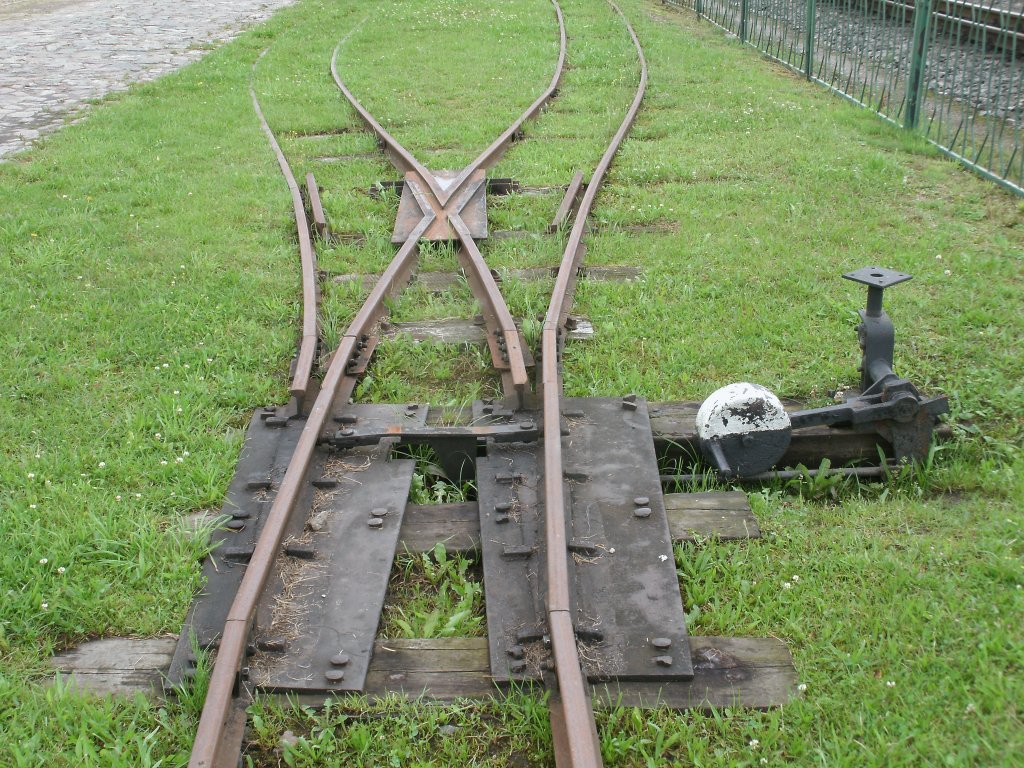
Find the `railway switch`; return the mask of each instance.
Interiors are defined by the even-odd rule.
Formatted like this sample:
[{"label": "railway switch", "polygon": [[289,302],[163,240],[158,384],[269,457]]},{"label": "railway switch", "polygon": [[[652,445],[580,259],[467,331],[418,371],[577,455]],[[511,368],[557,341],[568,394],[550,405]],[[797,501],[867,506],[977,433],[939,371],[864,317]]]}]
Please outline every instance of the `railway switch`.
[{"label": "railway switch", "polygon": [[785,455],[794,431],[816,427],[833,427],[878,434],[888,445],[888,454],[897,461],[919,460],[926,457],[939,416],[949,411],[947,397],[924,398],[910,381],[897,375],[893,368],[895,334],[893,322],[883,308],[884,289],[912,279],[910,275],[881,267],[870,266],[842,275],[847,279],[866,285],[868,289],[866,308],[859,310],[858,341],[862,352],[860,390],[850,392],[844,402],[820,408],[786,413],[778,397],[762,386],[746,383],[731,384],[716,391],[704,402],[697,415],[697,430],[701,453],[723,477],[752,477],[769,470]]}]

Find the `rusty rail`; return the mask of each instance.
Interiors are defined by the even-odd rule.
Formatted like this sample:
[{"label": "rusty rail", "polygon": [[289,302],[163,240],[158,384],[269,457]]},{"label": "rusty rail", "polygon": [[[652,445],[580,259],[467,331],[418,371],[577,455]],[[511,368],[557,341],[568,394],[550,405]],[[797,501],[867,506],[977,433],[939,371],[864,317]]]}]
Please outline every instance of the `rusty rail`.
[{"label": "rusty rail", "polygon": [[459,241],[461,247],[459,258],[473,293],[481,303],[494,366],[502,372],[503,390],[507,396],[515,395],[522,405],[528,385],[525,357],[519,331],[493,276],[488,268],[460,214],[469,198],[482,181],[482,173],[500,159],[509,145],[515,140],[524,122],[533,116],[556,94],[564,66],[566,50],[566,37],[563,14],[557,0],[551,0],[559,26],[559,56],[549,85],[519,117],[448,184],[444,185],[371,115],[344,83],[338,72],[337,63],[341,42],[335,48],[331,58],[330,71],[338,87],[363,121],[376,136],[395,167],[407,175],[407,182],[422,212],[432,212],[435,220]]},{"label": "rusty rail", "polygon": [[564,491],[560,401],[562,392],[560,360],[564,339],[566,318],[570,309],[580,263],[585,250],[582,240],[594,200],[612,161],[634,120],[646,90],[647,66],[641,45],[629,21],[614,2],[607,0],[625,23],[636,49],[641,69],[639,85],[628,112],[600,161],[582,199],[559,268],[542,332],[542,366],[541,375],[544,433],[544,496],[547,582],[547,612],[558,690],[551,700],[550,715],[557,767],[562,768],[591,768],[602,765],[600,745],[590,701],[589,690],[581,666],[572,620],[572,607],[568,574],[567,509]]},{"label": "rusty rail", "polygon": [[414,172],[442,206],[459,193],[474,171],[491,167],[501,158],[508,146],[513,141],[524,122],[536,114],[556,93],[563,72],[566,52],[566,35],[562,11],[557,0],[551,0],[559,26],[560,50],[554,73],[548,86],[540,95],[490,146],[483,151],[461,172],[453,183],[445,189],[440,186],[431,172],[424,166],[385,129],[365,108],[339,77],[337,66],[337,57],[344,39],[335,47],[330,64],[331,73],[338,87],[361,118],[378,138],[393,165],[403,173]]},{"label": "rusty rail", "polygon": [[233,709],[234,690],[245,654],[248,637],[259,597],[265,586],[280,547],[286,526],[297,501],[303,480],[325,424],[335,401],[343,393],[350,393],[355,384],[355,377],[346,372],[350,360],[386,310],[385,299],[396,295],[407,282],[415,265],[419,238],[433,219],[428,214],[400,249],[342,338],[325,375],[320,390],[307,417],[292,458],[267,517],[225,624],[189,764],[190,768],[217,768],[231,764],[231,759],[237,756],[237,745],[224,744],[225,728]]},{"label": "rusty rail", "polygon": [[[419,240],[438,218],[431,205],[403,244],[340,341],[310,409],[297,444],[229,612],[220,640],[189,763],[190,768],[233,768],[241,743],[245,703],[249,695],[240,676],[259,597],[266,585],[316,447],[335,402],[345,402],[355,388],[356,376],[348,372],[350,360],[368,343],[375,325],[387,312],[385,300],[398,294],[408,282],[415,266]],[[342,83],[336,72],[337,47],[330,65],[336,82],[366,122],[377,132],[397,167],[416,172],[450,221],[468,254],[465,264],[473,274],[474,294],[491,307],[509,352],[511,374],[520,393],[527,380],[517,330],[493,278],[471,238],[465,239],[465,227],[459,216],[443,209],[448,202],[457,201],[473,171],[494,164],[527,118],[532,115],[554,94],[564,65],[566,38],[561,8],[553,0],[560,31],[560,55],[550,87],[446,190],[363,108]],[[260,107],[253,85],[249,84],[254,106],[291,190],[303,259],[304,293],[305,305],[303,339],[307,338],[305,321],[312,318],[313,344],[301,390],[304,396],[310,378],[316,338],[316,271],[310,233],[297,183]]]},{"label": "rusty rail", "polygon": [[310,230],[299,186],[282,150],[262,111],[255,89],[253,81],[257,66],[268,51],[268,46],[253,63],[249,89],[255,112],[272,148],[291,195],[299,245],[303,298],[302,329],[298,352],[289,389],[301,408],[310,384],[319,338],[317,310],[319,299],[316,258],[312,243]]}]

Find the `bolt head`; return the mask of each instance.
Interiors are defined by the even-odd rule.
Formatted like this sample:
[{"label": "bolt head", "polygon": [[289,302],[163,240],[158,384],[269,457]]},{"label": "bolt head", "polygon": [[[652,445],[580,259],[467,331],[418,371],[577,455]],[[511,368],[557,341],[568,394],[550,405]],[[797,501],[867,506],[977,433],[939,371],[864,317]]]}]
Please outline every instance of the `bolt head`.
[{"label": "bolt head", "polygon": [[340,669],[331,669],[325,672],[325,677],[329,682],[338,683],[343,682],[346,673]]},{"label": "bolt head", "polygon": [[641,519],[649,517],[652,513],[651,507],[639,507],[633,510],[634,516]]},{"label": "bolt head", "polygon": [[339,653],[330,658],[330,665],[337,667],[344,667],[350,663],[350,658],[347,654],[343,653]]},{"label": "bolt head", "polygon": [[656,637],[651,640],[651,645],[656,648],[660,650],[665,650],[671,647],[672,643],[672,639],[665,637]]},{"label": "bolt head", "polygon": [[383,519],[375,517],[371,517],[367,523],[370,528],[376,529],[380,529],[384,523]]},{"label": "bolt head", "polygon": [[647,506],[650,501],[649,497],[645,496],[638,496],[633,499],[633,503],[637,506]]}]

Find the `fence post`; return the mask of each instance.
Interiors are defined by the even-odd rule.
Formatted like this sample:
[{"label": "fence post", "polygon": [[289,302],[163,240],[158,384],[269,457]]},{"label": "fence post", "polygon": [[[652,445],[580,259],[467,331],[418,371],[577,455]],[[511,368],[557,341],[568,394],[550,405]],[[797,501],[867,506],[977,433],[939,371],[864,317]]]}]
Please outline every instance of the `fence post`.
[{"label": "fence post", "polygon": [[907,82],[904,127],[909,130],[916,128],[919,121],[919,110],[923,96],[924,76],[928,44],[928,31],[930,24],[932,0],[916,0],[914,8],[914,22],[910,68]]},{"label": "fence post", "polygon": [[703,0],[695,0],[694,7],[696,13],[698,17],[703,16]]},{"label": "fence post", "polygon": [[806,31],[804,55],[805,55],[805,73],[807,80],[811,80],[813,75],[814,65],[814,46],[816,30],[816,0],[807,0],[806,7]]},{"label": "fence post", "polygon": [[740,9],[740,16],[739,35],[741,42],[746,42],[747,38],[747,24],[748,4],[748,0],[741,0]]}]

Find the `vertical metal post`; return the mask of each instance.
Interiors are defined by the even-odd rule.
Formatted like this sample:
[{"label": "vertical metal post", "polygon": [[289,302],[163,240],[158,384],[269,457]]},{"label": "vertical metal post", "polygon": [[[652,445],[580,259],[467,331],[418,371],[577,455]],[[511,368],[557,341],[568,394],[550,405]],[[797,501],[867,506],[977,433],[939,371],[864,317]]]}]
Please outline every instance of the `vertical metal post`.
[{"label": "vertical metal post", "polygon": [[806,32],[804,54],[804,68],[807,81],[812,79],[814,68],[814,48],[816,29],[816,0],[806,0]]},{"label": "vertical metal post", "polygon": [[695,0],[694,7],[696,13],[698,17],[703,16],[703,0]]},{"label": "vertical metal post", "polygon": [[923,94],[924,76],[928,43],[928,32],[930,24],[932,0],[916,0],[914,8],[914,22],[910,68],[907,81],[904,128],[911,130],[917,127],[919,119],[919,110]]},{"label": "vertical metal post", "polygon": [[741,42],[747,42],[747,24],[748,4],[748,0],[741,0],[740,9],[740,16],[739,35]]}]

